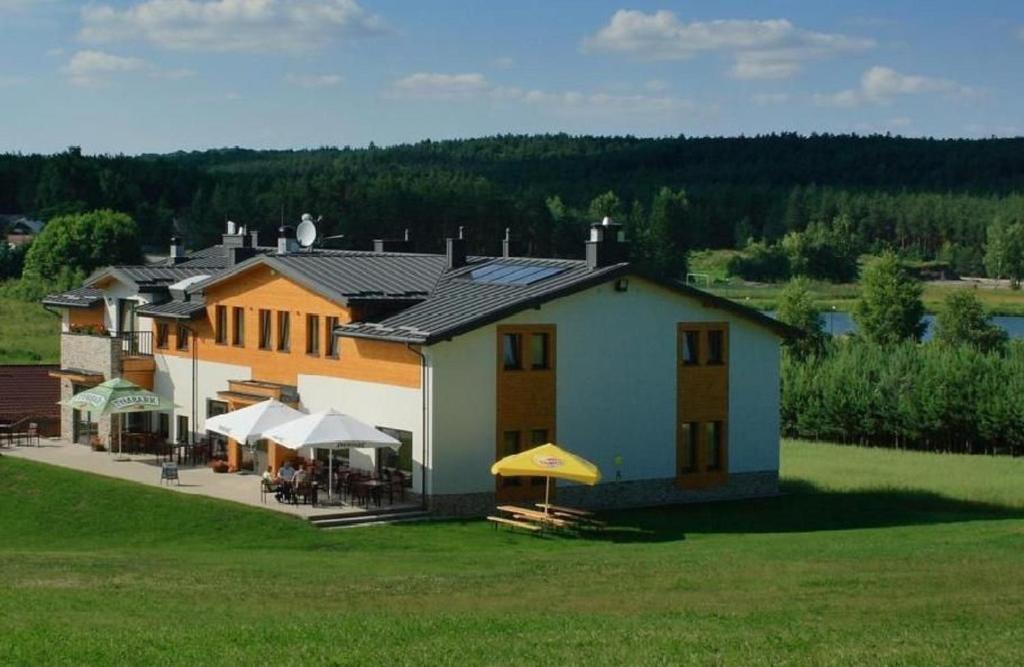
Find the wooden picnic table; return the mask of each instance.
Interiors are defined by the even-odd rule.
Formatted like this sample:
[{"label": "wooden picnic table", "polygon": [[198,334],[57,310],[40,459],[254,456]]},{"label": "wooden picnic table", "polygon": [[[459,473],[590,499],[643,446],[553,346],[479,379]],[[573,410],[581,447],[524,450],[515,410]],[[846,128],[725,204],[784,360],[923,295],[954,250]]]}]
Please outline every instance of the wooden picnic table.
[{"label": "wooden picnic table", "polygon": [[571,518],[555,516],[531,509],[512,505],[497,506],[497,510],[511,514],[516,518],[531,521],[542,524],[548,524],[555,527],[564,528],[574,527],[575,523]]},{"label": "wooden picnic table", "polygon": [[568,514],[580,517],[590,517],[594,516],[593,512],[546,503],[536,503],[536,507],[565,514]]}]

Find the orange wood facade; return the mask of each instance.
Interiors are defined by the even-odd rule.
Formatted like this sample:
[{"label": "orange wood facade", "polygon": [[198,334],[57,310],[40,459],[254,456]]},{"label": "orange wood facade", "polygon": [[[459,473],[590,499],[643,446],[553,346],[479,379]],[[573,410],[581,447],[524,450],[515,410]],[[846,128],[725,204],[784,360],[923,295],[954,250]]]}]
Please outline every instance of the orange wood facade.
[{"label": "orange wood facade", "polygon": [[[229,382],[228,391],[234,394],[226,398],[229,412],[246,407],[266,398],[274,398],[278,400],[283,400],[279,388],[269,387],[259,387],[242,382]],[[267,440],[267,463],[275,475],[285,461],[298,459],[298,454],[294,451]],[[242,445],[234,439],[229,438],[227,442],[228,465],[231,472],[239,471],[242,461]],[[240,394],[250,394],[252,398],[244,398]],[[295,408],[299,407],[288,401],[283,401]],[[255,470],[256,473],[262,473],[262,470]]]},{"label": "orange wood facade", "polygon": [[[328,357],[327,317],[337,317],[339,325],[353,320],[352,312],[344,306],[332,302],[282,276],[267,266],[258,265],[206,291],[206,316],[188,323],[197,333],[197,358],[201,361],[210,361],[251,367],[251,378],[296,386],[298,374],[320,375],[413,388],[420,388],[420,358],[403,344],[380,341],[338,338],[338,358]],[[167,346],[156,351],[162,354],[191,357],[190,349],[177,349],[177,327],[170,322]],[[307,354],[307,315],[316,315],[319,340],[318,354]],[[270,349],[260,349],[260,309],[269,310],[272,334]],[[288,313],[290,340],[289,350],[277,350],[280,322],[279,313]],[[225,343],[216,342],[216,306],[225,306],[227,310]],[[233,308],[243,308],[242,345],[235,344]],[[157,335],[154,323],[154,341]]]},{"label": "orange wood facade", "polygon": [[[526,326],[497,326],[497,353],[496,460],[513,453],[506,443],[506,433],[518,433],[518,452],[542,443],[533,441],[532,434],[537,431],[546,431],[545,442],[554,442],[556,438],[556,328],[552,325],[530,325]],[[495,479],[498,500],[543,500],[545,493],[544,478],[503,478],[499,476]],[[547,368],[533,369],[530,351],[531,337],[535,334],[547,335]],[[505,334],[517,334],[519,338],[519,354],[521,368],[513,370],[505,369]]]},{"label": "orange wood facade", "polygon": [[105,326],[104,317],[105,309],[102,303],[89,308],[67,308],[69,316],[68,320],[69,326],[88,326],[101,327]]},{"label": "orange wood facade", "polygon": [[[725,322],[679,323],[677,335],[677,367],[676,480],[682,486],[688,488],[706,488],[724,484],[728,478],[728,412],[729,325]],[[721,430],[720,439],[719,466],[710,465],[709,441],[715,423]],[[710,362],[710,337],[712,332],[721,332],[721,363]],[[686,363],[684,350],[687,331],[696,335],[697,346],[695,363]],[[695,450],[691,457],[684,451],[692,438]],[[687,433],[688,424],[696,424],[695,432]],[[692,461],[688,468],[683,461]]]}]

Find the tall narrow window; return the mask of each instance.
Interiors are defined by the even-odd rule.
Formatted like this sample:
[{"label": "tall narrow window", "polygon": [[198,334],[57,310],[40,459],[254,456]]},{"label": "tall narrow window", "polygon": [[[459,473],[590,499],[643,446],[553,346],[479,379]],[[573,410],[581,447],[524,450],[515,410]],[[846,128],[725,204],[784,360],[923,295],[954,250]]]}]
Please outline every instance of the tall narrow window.
[{"label": "tall narrow window", "polygon": [[245,339],[244,328],[245,312],[243,307],[232,307],[232,345],[242,347]]},{"label": "tall narrow window", "polygon": [[227,344],[227,306],[219,305],[215,307],[215,340],[217,344],[223,345]]},{"label": "tall narrow window", "polygon": [[550,367],[549,352],[549,335],[546,333],[532,333],[530,340],[531,368],[535,370],[547,369]]},{"label": "tall narrow window", "polygon": [[522,368],[521,351],[521,334],[510,333],[508,334],[503,334],[503,366],[505,370],[517,370]]},{"label": "tall narrow window", "polygon": [[176,332],[176,349],[179,350],[184,351],[189,349],[189,331],[185,326],[179,325]]},{"label": "tall narrow window", "polygon": [[187,415],[178,415],[176,419],[176,442],[181,443],[185,443],[189,442],[189,419]]},{"label": "tall narrow window", "polygon": [[711,365],[720,365],[725,363],[724,336],[723,330],[708,330],[708,354],[707,363]]},{"label": "tall narrow window", "polygon": [[[515,454],[520,451],[521,443],[519,431],[505,431],[503,434],[503,441],[504,457]],[[502,486],[521,486],[521,479],[518,477],[502,477]]]},{"label": "tall narrow window", "polygon": [[723,442],[723,424],[720,420],[707,423],[707,454],[706,469],[710,471],[713,470],[719,470],[722,468]]},{"label": "tall narrow window", "polygon": [[259,309],[259,348],[265,350],[271,349],[271,311],[266,309]]},{"label": "tall narrow window", "polygon": [[683,364],[688,365],[695,365],[699,364],[699,331],[684,331],[682,342],[682,349],[681,353]]},{"label": "tall narrow window", "polygon": [[156,325],[156,347],[159,349],[167,349],[169,336],[169,325],[165,322],[158,322]]},{"label": "tall narrow window", "polygon": [[320,352],[320,337],[319,316],[314,314],[307,314],[306,319],[306,353],[312,355],[319,356]]},{"label": "tall narrow window", "polygon": [[698,423],[694,422],[684,422],[681,426],[681,430],[679,447],[679,451],[677,456],[679,472],[683,474],[697,472]]},{"label": "tall narrow window", "polygon": [[290,351],[290,313],[287,311],[278,311],[277,316],[277,351]]},{"label": "tall narrow window", "polygon": [[333,332],[339,323],[339,318],[329,316],[325,318],[326,356],[333,358],[338,358],[340,349],[339,345],[339,341]]}]

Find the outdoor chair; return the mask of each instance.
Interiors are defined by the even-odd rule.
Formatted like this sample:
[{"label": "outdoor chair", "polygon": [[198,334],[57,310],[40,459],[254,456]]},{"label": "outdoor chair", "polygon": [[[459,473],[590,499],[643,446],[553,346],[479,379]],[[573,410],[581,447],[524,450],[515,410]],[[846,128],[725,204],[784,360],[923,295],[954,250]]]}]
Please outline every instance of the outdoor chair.
[{"label": "outdoor chair", "polygon": [[271,494],[275,494],[277,490],[274,484],[269,480],[261,477],[260,482],[260,490],[261,502],[265,504],[267,495]]},{"label": "outdoor chair", "polygon": [[173,462],[164,462],[161,466],[161,472],[160,483],[162,484],[166,481],[168,486],[172,480],[175,481],[178,486],[180,486],[180,482],[178,465]]},{"label": "outdoor chair", "polygon": [[38,447],[40,444],[40,440],[38,424],[34,422],[28,424],[28,429],[26,433],[26,444],[33,444]]}]

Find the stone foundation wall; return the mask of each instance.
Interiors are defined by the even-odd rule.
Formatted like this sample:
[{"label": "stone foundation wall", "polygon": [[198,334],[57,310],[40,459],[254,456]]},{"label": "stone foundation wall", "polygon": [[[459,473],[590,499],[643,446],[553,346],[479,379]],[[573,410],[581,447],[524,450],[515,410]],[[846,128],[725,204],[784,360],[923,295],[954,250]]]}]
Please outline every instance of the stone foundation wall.
[{"label": "stone foundation wall", "polygon": [[[99,373],[106,380],[120,375],[122,357],[121,344],[118,339],[101,336],[64,333],[61,337],[61,369],[75,369]],[[73,409],[61,406],[61,438],[70,441],[73,437]],[[111,432],[111,418],[108,416],[98,419],[98,434],[102,442],[109,444]],[[60,382],[61,388],[61,400],[68,400],[74,393],[74,385],[70,380],[62,378]]]},{"label": "stone foundation wall", "polygon": [[[718,487],[699,490],[682,489],[676,486],[674,479],[635,480],[603,483],[592,487],[578,485],[558,487],[556,503],[594,510],[637,508],[773,496],[778,494],[778,471],[764,471],[759,472],[730,474],[726,484]],[[439,516],[482,516],[493,513],[497,504],[496,493],[486,493],[439,495],[430,496],[428,504],[431,512]]]}]

